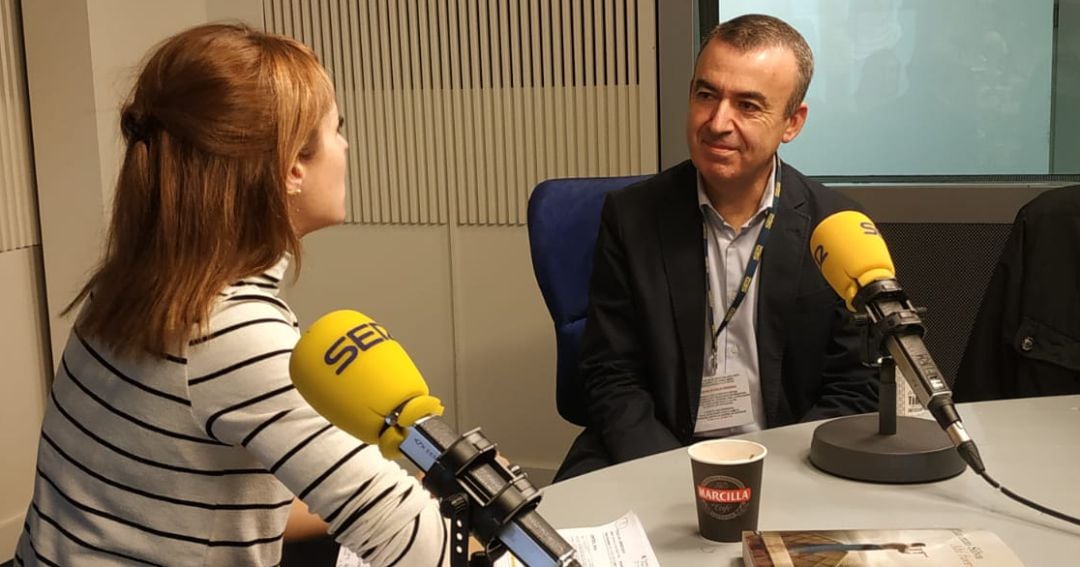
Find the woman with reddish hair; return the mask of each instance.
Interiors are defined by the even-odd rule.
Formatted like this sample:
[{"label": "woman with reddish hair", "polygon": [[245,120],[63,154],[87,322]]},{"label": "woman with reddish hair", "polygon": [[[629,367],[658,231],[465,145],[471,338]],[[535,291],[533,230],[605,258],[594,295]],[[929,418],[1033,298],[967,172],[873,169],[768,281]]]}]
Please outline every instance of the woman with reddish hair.
[{"label": "woman with reddish hair", "polygon": [[445,525],[432,498],[397,465],[382,458],[378,451],[339,431],[311,409],[294,389],[288,374],[288,357],[299,335],[297,318],[277,293],[289,261],[299,263],[301,237],[344,220],[346,151],[332,83],[310,49],[291,39],[233,25],[204,25],[179,33],[160,44],[148,58],[122,111],[121,128],[127,146],[117,183],[105,257],[69,307],[79,312],[53,383],[41,433],[34,494],[15,556],[15,565],[278,565],[294,494],[325,521],[332,536],[373,565],[440,565],[447,561]]}]

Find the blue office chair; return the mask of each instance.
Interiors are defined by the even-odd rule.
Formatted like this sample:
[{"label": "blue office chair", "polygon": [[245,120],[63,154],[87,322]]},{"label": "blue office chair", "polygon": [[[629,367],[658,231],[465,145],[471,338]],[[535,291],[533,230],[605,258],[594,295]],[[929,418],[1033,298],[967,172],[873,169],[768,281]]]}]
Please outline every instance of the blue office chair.
[{"label": "blue office chair", "polygon": [[559,179],[544,181],[535,188],[529,199],[527,221],[533,267],[539,287],[554,323],[557,349],[556,402],[558,413],[569,422],[583,426],[587,425],[586,400],[582,384],[578,376],[578,355],[584,329],[588,303],[588,291],[593,263],[594,246],[598,233],[602,204],[608,192],[647,178],[647,176]]}]

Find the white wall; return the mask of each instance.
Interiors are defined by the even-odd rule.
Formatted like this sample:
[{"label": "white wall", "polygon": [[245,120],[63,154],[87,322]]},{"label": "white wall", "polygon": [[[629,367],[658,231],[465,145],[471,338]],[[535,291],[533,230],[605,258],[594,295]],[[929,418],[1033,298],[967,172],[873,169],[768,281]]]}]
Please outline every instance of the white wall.
[{"label": "white wall", "polygon": [[499,443],[502,451],[518,464],[537,473],[547,471],[553,474],[578,429],[559,418],[555,408],[555,346],[553,325],[545,309],[533,275],[525,227],[464,227],[459,229],[456,263],[459,306],[454,315],[459,320],[458,337],[462,343],[458,377],[459,426],[464,429],[482,426],[489,438]]},{"label": "white wall", "polygon": [[4,455],[4,464],[0,468],[0,562],[10,559],[23,524],[23,517],[32,492],[35,458],[40,420],[44,409],[51,364],[49,360],[46,319],[41,300],[42,287],[40,247],[34,246],[0,254],[0,313],[4,314],[5,322],[0,328],[0,359],[4,368],[3,397],[0,403],[0,455]]},{"label": "white wall", "polygon": [[61,8],[61,2],[47,0],[42,2],[23,2],[23,20],[27,75],[43,251],[52,351],[58,358],[67,335],[68,322],[59,318],[59,313],[75,294],[97,255],[104,225],[101,181],[102,167],[98,151],[97,108],[94,87],[87,4],[74,1]]}]

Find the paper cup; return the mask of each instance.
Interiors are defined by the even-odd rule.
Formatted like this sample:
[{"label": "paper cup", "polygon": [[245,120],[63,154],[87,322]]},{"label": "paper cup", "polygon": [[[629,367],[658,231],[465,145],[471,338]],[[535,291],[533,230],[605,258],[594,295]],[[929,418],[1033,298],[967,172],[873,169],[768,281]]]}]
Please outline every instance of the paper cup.
[{"label": "paper cup", "polygon": [[691,461],[694,491],[700,532],[703,537],[717,542],[739,542],[743,530],[757,530],[763,463],[767,450],[762,444],[739,439],[717,439],[699,442],[689,447],[688,451]]}]

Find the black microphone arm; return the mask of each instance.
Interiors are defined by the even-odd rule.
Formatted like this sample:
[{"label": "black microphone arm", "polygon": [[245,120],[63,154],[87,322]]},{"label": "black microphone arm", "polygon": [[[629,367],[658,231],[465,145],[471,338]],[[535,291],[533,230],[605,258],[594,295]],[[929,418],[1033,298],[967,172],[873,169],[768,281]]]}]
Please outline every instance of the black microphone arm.
[{"label": "black microphone arm", "polygon": [[951,391],[923,341],[925,329],[917,310],[912,306],[905,293],[895,279],[882,279],[873,282],[859,290],[852,301],[858,311],[865,311],[875,331],[881,335],[882,343],[892,357],[921,404],[928,410],[942,428],[965,462],[978,474],[983,474],[985,469],[977,448],[962,423],[951,396]]},{"label": "black microphone arm", "polygon": [[[497,460],[495,446],[477,428],[461,436],[437,416],[427,416],[408,428],[400,449],[405,456],[425,473],[423,484],[435,496],[441,500],[460,495],[467,497],[467,521],[471,532],[493,557],[507,549],[529,567],[579,567],[574,548],[551,527],[535,509],[540,499],[540,493],[516,465],[502,463]],[[396,412],[387,418],[388,427],[396,421]]]}]

